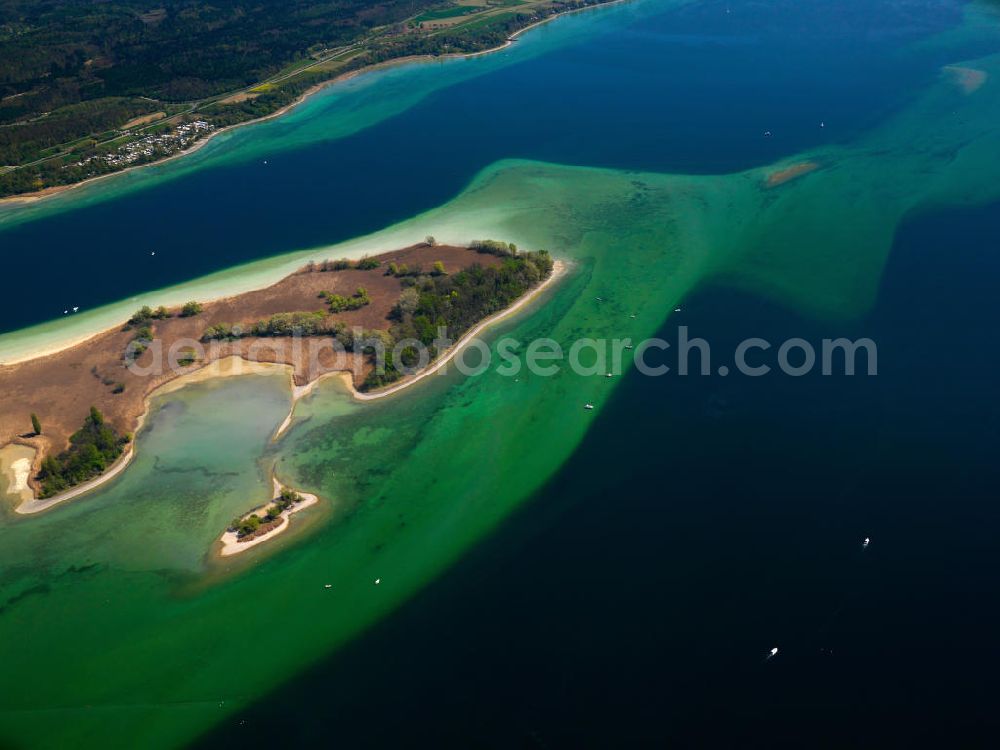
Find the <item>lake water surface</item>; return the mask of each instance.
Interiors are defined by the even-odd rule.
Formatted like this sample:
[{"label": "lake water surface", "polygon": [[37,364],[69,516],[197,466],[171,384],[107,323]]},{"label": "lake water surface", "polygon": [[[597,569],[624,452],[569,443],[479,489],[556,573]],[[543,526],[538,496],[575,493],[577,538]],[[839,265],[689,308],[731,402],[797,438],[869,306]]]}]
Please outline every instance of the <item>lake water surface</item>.
[{"label": "lake water surface", "polygon": [[[330,383],[301,405],[298,423],[281,443],[267,443],[288,404],[282,378],[240,378],[188,388],[162,399],[138,439],[137,463],[107,489],[37,519],[0,518],[0,642],[13,644],[0,675],[0,740],[29,746],[209,744],[250,746],[288,739],[397,746],[422,741],[459,746],[620,744],[672,740],[689,744],[850,743],[981,731],[992,719],[987,677],[998,656],[989,636],[996,626],[991,448],[996,443],[990,291],[997,281],[1000,25],[992,4],[878,2],[673,3],[650,0],[559,19],[492,57],[392,71],[316,97],[284,119],[234,131],[192,157],[4,214],[0,254],[26,275],[44,254],[53,311],[18,286],[2,303],[0,322],[9,332],[50,319],[72,302],[118,314],[137,304],[129,296],[293,250],[286,263],[362,247],[309,250],[372,232],[365,247],[433,234],[451,241],[491,235],[550,250],[573,263],[571,275],[530,311],[489,334],[520,339],[665,335],[686,324],[725,360],[742,338],[871,336],[879,345],[878,377],[642,377],[630,368],[621,378],[444,376],[384,402],[355,406]],[[326,504],[275,547],[223,565],[207,551],[229,517],[260,502],[271,464],[292,483],[320,494]],[[772,166],[810,160],[820,169],[777,188],[765,187]],[[95,323],[95,315],[1,336],[0,346]],[[942,65],[974,66],[989,75],[979,91],[964,93]],[[274,273],[278,262],[263,260],[217,277],[218,283]]]}]

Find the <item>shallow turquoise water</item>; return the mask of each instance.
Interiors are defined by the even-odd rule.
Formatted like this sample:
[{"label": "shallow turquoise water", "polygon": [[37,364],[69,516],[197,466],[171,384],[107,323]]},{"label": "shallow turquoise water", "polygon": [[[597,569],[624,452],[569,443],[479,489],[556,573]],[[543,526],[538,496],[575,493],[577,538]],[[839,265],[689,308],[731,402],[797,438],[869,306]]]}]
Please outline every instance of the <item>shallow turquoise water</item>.
[{"label": "shallow turquoise water", "polygon": [[[241,709],[383,618],[458,561],[531,496],[573,455],[593,423],[581,402],[612,410],[617,382],[569,375],[512,381],[494,375],[465,379],[453,373],[381,403],[354,406],[330,383],[302,405],[296,428],[276,447],[266,441],[288,406],[283,378],[240,379],[190,388],[166,399],[140,437],[137,463],[110,488],[41,518],[3,521],[0,638],[9,644],[30,634],[32,647],[11,655],[0,678],[1,735],[28,744],[104,743],[126,733],[141,745],[176,746]],[[970,63],[992,74],[980,91],[966,96],[938,68],[1000,49],[994,17],[973,5],[961,23],[955,7],[929,11],[898,33],[900,4],[888,2],[855,11],[883,25],[871,44],[890,62],[867,77],[871,90],[821,75],[830,45],[856,48],[858,29],[826,3],[791,14],[786,4],[737,28],[706,31],[721,3],[665,12],[653,3],[564,20],[579,38],[552,25],[554,59],[541,53],[517,65],[495,62],[508,87],[526,87],[532,71],[549,84],[570,65],[598,91],[642,83],[623,76],[624,60],[669,62],[712,53],[718,66],[701,84],[706,100],[681,109],[669,96],[593,122],[579,116],[605,106],[600,99],[561,116],[594,129],[551,142],[547,153],[578,154],[581,168],[521,159],[479,164],[488,149],[455,150],[460,158],[424,182],[450,193],[469,183],[453,201],[421,192],[423,202],[394,204],[404,216],[443,203],[361,243],[396,245],[401,237],[505,237],[573,261],[573,272],[547,299],[491,335],[550,336],[566,344],[581,336],[647,336],[660,328],[676,304],[707,284],[762,296],[824,325],[853,324],[876,307],[894,234],[901,219],[926,209],[996,200],[997,57],[987,56]],[[197,218],[208,192],[220,198],[210,205],[230,235],[223,247],[243,260],[274,250],[292,250],[347,231],[317,209],[323,190],[290,192],[290,182],[243,179],[260,165],[232,161],[9,228],[0,238],[46,238],[56,248],[70,227],[131,216],[195,239],[167,244],[224,263],[226,258],[197,249],[206,228]],[[329,513],[273,547],[221,568],[206,563],[207,547],[234,513],[257,504],[267,491],[261,480],[273,460],[284,477],[323,496]],[[730,144],[734,132],[707,128],[692,142],[695,123],[714,122],[740,84],[758,78],[755,117],[777,106],[797,75],[801,88],[829,93],[834,83],[854,106],[854,129],[819,128],[811,111],[784,136],[763,137],[753,117],[750,145]],[[289,149],[288,179],[307,186],[320,170],[320,154],[337,159],[364,140]],[[763,187],[770,162],[814,159],[822,168],[775,190]],[[238,229],[270,189],[291,195],[273,226]],[[630,49],[610,49],[605,71],[593,48],[573,46],[598,28],[605,36],[619,30]],[[437,88],[420,101],[440,109],[457,88],[453,117],[477,90],[458,84]],[[759,59],[764,71],[784,70],[788,81],[748,70],[743,80],[729,80],[718,71]],[[150,202],[170,196],[190,222],[158,220]],[[391,141],[408,122],[403,116],[356,134]],[[611,119],[645,135],[614,151]],[[511,143],[542,133],[506,120]],[[262,274],[302,260],[309,252],[261,264]],[[804,26],[815,34],[783,47],[775,41]],[[667,166],[685,162],[696,175],[666,174]],[[245,189],[227,202],[223,183]],[[786,64],[796,50],[805,67]],[[366,218],[381,228],[388,213]],[[80,650],[78,638],[102,647]],[[416,105],[405,113],[431,118]]]},{"label": "shallow turquoise water", "polygon": [[[0,210],[0,240],[9,274],[29,273],[40,248],[51,258],[44,302],[34,300],[27,288],[13,287],[0,302],[0,331],[60,318],[63,310],[79,305],[85,315],[97,307],[254,259],[336,242],[384,228],[449,201],[489,165],[508,157],[566,164],[677,173],[729,173],[774,162],[804,150],[846,142],[892,113],[940,76],[940,66],[975,53],[979,41],[965,37],[944,49],[912,44],[959,23],[959,5],[928,6],[915,14],[899,3],[774,2],[740,9],[721,2],[682,3],[671,0],[643,0],[570,16],[530,32],[506,50],[477,58],[420,64],[370,74],[324,91],[285,117],[227,133],[191,157],[135,172],[32,206]],[[93,259],[85,264],[65,263],[71,256]]]}]

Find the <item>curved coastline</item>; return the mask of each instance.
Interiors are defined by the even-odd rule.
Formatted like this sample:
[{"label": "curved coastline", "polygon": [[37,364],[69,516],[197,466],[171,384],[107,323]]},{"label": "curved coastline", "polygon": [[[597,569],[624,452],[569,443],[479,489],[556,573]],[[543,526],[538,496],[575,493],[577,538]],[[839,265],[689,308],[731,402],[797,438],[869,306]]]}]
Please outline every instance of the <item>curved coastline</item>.
[{"label": "curved coastline", "polygon": [[277,478],[272,475],[273,491],[271,500],[241,516],[244,519],[267,508],[285,489],[294,491],[303,499],[280,514],[281,524],[263,534],[247,541],[240,541],[236,532],[227,529],[218,540],[217,555],[224,558],[239,554],[263,543],[271,540],[283,533],[290,527],[292,515],[319,503],[319,497],[313,494],[297,491],[281,483]]},{"label": "curved coastline", "polygon": [[[474,384],[454,377],[405,397],[383,401],[360,415],[366,441],[337,435],[335,399],[326,391],[306,405],[311,415],[273,452],[284,477],[305,479],[327,501],[296,518],[294,530],[251,554],[222,559],[218,576],[193,578],[234,510],[198,526],[197,553],[168,557],[179,539],[193,540],[186,526],[168,524],[178,511],[157,497],[184,485],[184,474],[171,475],[148,496],[114,506],[109,495],[93,495],[94,513],[81,505],[39,520],[41,526],[8,524],[4,599],[48,583],[51,592],[21,597],[3,619],[5,641],[35,646],[14,650],[5,668],[4,692],[18,702],[4,714],[3,738],[13,744],[67,747],[89,742],[182,745],[206,736],[212,727],[236,727],[241,714],[274,721],[267,698],[297,685],[309,693],[309,670],[340,658],[368,633],[392,631],[391,617],[424,592],[461,592],[456,576],[484,594],[468,565],[499,548],[492,540],[518,540],[538,532],[538,495],[569,476],[568,491],[543,508],[542,523],[581,506],[572,482],[585,485],[597,467],[570,463],[567,456],[611,457],[642,412],[643,389],[626,393],[627,379],[546,381],[522,389],[491,375]],[[566,171],[527,196],[538,203],[539,215],[515,214],[500,192],[484,193],[484,201],[505,208],[521,226],[537,216],[536,244],[570,249],[582,264],[523,321],[564,343],[586,331],[596,336],[652,336],[663,330],[662,316],[698,283],[745,278],[746,268],[761,269],[748,296],[770,322],[787,320],[797,334],[855,323],[805,323],[811,308],[782,291],[787,285],[846,311],[863,309],[865,280],[881,278],[875,259],[892,248],[898,217],[928,196],[965,204],[969,192],[991,195],[998,185],[982,187],[991,170],[968,171],[967,162],[990,166],[989,151],[949,137],[957,117],[945,117],[956,94],[870,140],[844,145],[844,165],[792,183],[758,203],[759,178],[685,181],[674,192],[651,192],[649,203],[631,203],[627,176],[605,192]],[[707,426],[707,447],[720,418],[742,419],[741,403],[716,404],[710,383],[698,382],[708,401],[679,402],[677,411]],[[600,408],[639,404],[619,420],[620,434],[578,407],[601,388]],[[359,511],[341,520],[337,487],[353,484],[341,471],[348,465],[359,479],[377,479],[350,498]],[[267,477],[248,461],[245,478],[257,488],[233,498],[247,507],[268,495]],[[689,313],[726,334],[726,295],[718,303]],[[274,643],[277,612],[293,633],[283,648],[255,648],[252,668],[245,668],[249,644]],[[607,315],[591,301],[596,293],[639,309],[638,319]],[[282,387],[255,444],[281,419],[287,402]],[[144,468],[146,453],[126,480],[110,488],[121,497]],[[632,464],[639,473],[663,454],[654,447]],[[698,436],[661,424],[696,453]],[[376,636],[364,657],[389,658]],[[776,446],[795,431],[795,421],[776,431]],[[592,493],[598,519],[606,511],[607,499]],[[584,453],[583,435],[603,440]],[[377,705],[371,715],[390,715],[392,706]],[[518,555],[517,545],[504,545],[498,554]],[[513,323],[500,325],[489,338],[503,336]],[[598,482],[622,488],[613,473]],[[160,526],[171,532],[160,539],[148,533]],[[336,685],[351,691],[351,673]],[[635,600],[643,607],[641,574]],[[377,589],[370,582],[379,574],[387,577]],[[151,450],[150,429],[140,450]],[[731,393],[736,383],[715,381]],[[245,695],[251,709],[232,700]],[[845,436],[859,428],[844,422]]]},{"label": "curved coastline", "polygon": [[[354,385],[352,372],[344,370],[336,370],[322,375],[301,386],[295,383],[294,369],[290,364],[250,361],[236,354],[212,361],[195,370],[179,374],[150,391],[144,398],[145,411],[139,416],[132,441],[127,445],[122,456],[104,473],[51,498],[37,499],[31,489],[31,497],[20,501],[13,510],[18,514],[31,515],[43,512],[98,489],[121,475],[136,455],[136,439],[149,414],[152,400],[194,383],[234,376],[264,374],[280,369],[287,372],[292,400],[289,413],[276,430],[272,440],[278,440],[292,424],[296,405],[302,398],[310,394],[321,380],[331,376],[339,377],[347,387],[353,399],[360,402],[376,400],[397,394],[441,370],[477,335],[489,327],[513,316],[533,301],[567,272],[568,262],[556,259],[551,275],[508,307],[483,320],[467,332],[442,356],[422,370],[388,387],[369,393],[359,392]],[[35,453],[31,468],[31,475],[37,474],[41,453],[33,447]],[[271,538],[271,533],[260,538]]]},{"label": "curved coastline", "polygon": [[366,255],[378,255],[385,252],[385,247],[401,248],[417,244],[428,234],[433,233],[438,239],[438,244],[466,245],[478,238],[501,234],[522,245],[532,245],[530,239],[501,225],[497,218],[478,214],[471,219],[450,214],[442,218],[437,209],[432,210],[372,233],[329,244],[285,251],[271,256],[250,260],[185,281],[139,293],[75,314],[61,316],[17,330],[0,333],[0,366],[21,364],[30,360],[59,353],[115,328],[140,305],[178,307],[193,299],[206,303],[220,302],[243,294],[260,291],[297,272],[304,264],[336,257],[356,260]]},{"label": "curved coastline", "polygon": [[[52,497],[41,499],[36,497],[32,488],[28,486],[24,493],[31,495],[17,504],[13,511],[20,515],[32,515],[46,511],[63,503],[89,493],[106,485],[123,473],[135,456],[135,437],[142,428],[148,416],[152,397],[164,387],[176,381],[170,381],[147,395],[144,404],[145,408],[142,414],[138,417],[133,437],[126,446],[122,454],[109,469],[102,474]],[[30,473],[32,477],[39,472],[42,453],[32,445],[34,452]]]},{"label": "curved coastline", "polygon": [[356,388],[350,371],[338,370],[323,374],[300,387],[292,381],[292,406],[288,415],[276,431],[273,440],[279,439],[293,423],[295,407],[299,400],[311,394],[317,385],[326,378],[333,377],[340,379],[354,400],[361,402],[374,401],[394,395],[414,385],[444,368],[477,335],[491,326],[514,315],[525,306],[529,304],[569,271],[569,261],[555,260],[552,272],[549,277],[528,292],[510,306],[483,320],[467,332],[439,358],[425,368],[387,387],[369,392],[361,392]]},{"label": "curved coastline", "polygon": [[534,300],[567,272],[569,264],[565,261],[555,260],[551,274],[544,281],[528,292],[510,306],[483,320],[467,332],[448,351],[445,355],[427,367],[400,382],[372,392],[360,392],[351,387],[353,397],[359,401],[372,401],[393,395],[409,387],[434,374],[443,368],[477,335],[491,326],[512,316]]},{"label": "curved coastline", "polygon": [[[250,362],[235,355],[211,362],[196,370],[181,374],[152,390],[144,399],[145,411],[139,416],[135,431],[135,436],[139,434],[150,412],[152,400],[192,384],[220,378],[242,375],[265,374],[276,368],[287,370],[290,382],[294,385],[291,366],[284,364]],[[120,458],[104,473],[53,497],[41,499],[36,498],[30,487],[31,497],[23,500],[16,505],[14,512],[21,515],[31,515],[47,511],[61,504],[102,488],[123,473],[135,457],[135,437],[127,446]],[[32,476],[38,473],[40,453],[36,448],[32,448],[35,452],[31,470]],[[241,367],[228,371],[226,367],[231,366],[233,359],[251,366],[247,368]]]},{"label": "curved coastline", "polygon": [[129,445],[118,460],[103,474],[74,487],[61,494],[49,498],[41,499],[33,498],[19,503],[15,509],[16,514],[30,515],[46,511],[62,503],[79,497],[107,484],[123,472],[132,461],[135,451],[133,447]]},{"label": "curved coastline", "polygon": [[149,167],[159,166],[180,158],[192,155],[208,144],[216,137],[243,127],[259,124],[278,118],[292,111],[313,96],[329,88],[369,73],[414,64],[440,61],[477,58],[507,49],[523,34],[556,19],[585,11],[626,3],[631,0],[608,0],[587,6],[559,12],[512,32],[503,43],[495,47],[470,53],[448,53],[440,55],[412,55],[379,62],[356,70],[346,72],[310,87],[292,102],[277,110],[261,117],[214,130],[188,148],[159,160],[129,167],[119,171],[92,177],[76,183],[50,187],[34,192],[0,198],[0,207],[33,204],[83,187]]}]

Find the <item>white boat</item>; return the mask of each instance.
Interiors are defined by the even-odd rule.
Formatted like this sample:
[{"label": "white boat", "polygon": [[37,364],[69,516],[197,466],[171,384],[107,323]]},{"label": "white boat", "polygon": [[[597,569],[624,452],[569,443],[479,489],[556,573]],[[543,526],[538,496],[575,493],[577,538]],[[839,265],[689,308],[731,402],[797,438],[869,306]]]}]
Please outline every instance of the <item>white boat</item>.
[{"label": "white boat", "polygon": [[866,548],[868,547],[870,543],[870,539],[869,537],[865,537],[863,541],[863,547]]},{"label": "white boat", "polygon": [[609,372],[606,375],[607,378],[611,378],[613,377],[613,373]]},{"label": "white boat", "polygon": [[374,582],[375,585],[379,585],[381,581],[381,579],[380,578],[376,578]]},{"label": "white boat", "polygon": [[586,403],[583,408],[587,410],[592,410],[594,409],[594,405],[590,403]]},{"label": "white boat", "polygon": [[778,647],[773,647],[770,651],[768,657],[766,658],[770,659],[774,657],[778,652],[779,651]]},{"label": "white boat", "polygon": [[674,312],[678,312],[678,313],[682,311],[682,308],[680,307],[676,307],[674,310]]},{"label": "white boat", "polygon": [[325,584],[324,587],[326,589],[330,589],[332,588],[332,584]]}]

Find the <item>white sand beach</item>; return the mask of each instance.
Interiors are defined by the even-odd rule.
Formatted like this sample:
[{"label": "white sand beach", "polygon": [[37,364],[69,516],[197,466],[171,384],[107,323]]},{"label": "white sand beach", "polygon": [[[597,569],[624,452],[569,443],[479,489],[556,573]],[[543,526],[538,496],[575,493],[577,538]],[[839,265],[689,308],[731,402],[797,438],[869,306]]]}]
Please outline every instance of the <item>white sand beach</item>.
[{"label": "white sand beach", "polygon": [[[262,543],[271,540],[289,528],[292,515],[319,503],[319,498],[315,495],[302,492],[297,492],[303,499],[280,514],[282,521],[280,525],[266,533],[247,541],[240,541],[236,533],[228,530],[220,537],[221,547],[219,554],[223,557],[227,557],[241,553]],[[262,518],[268,508],[280,495],[283,490],[288,489],[276,479],[272,478],[274,491],[271,501],[243,515],[240,520],[245,520],[255,513]]]},{"label": "white sand beach", "polygon": [[32,499],[33,494],[29,485],[29,480],[36,450],[28,446],[17,444],[12,444],[0,449],[0,472],[7,495],[16,501],[18,506]]},{"label": "white sand beach", "polygon": [[135,452],[132,445],[128,445],[122,455],[109,470],[97,477],[74,487],[65,492],[50,498],[36,499],[32,491],[28,487],[29,498],[22,501],[14,510],[19,514],[29,515],[42,512],[62,503],[76,498],[92,491],[111,481],[123,472],[131,462]]},{"label": "white sand beach", "polygon": [[[356,401],[372,401],[394,395],[440,371],[475,337],[489,327],[513,315],[530,303],[565,274],[569,266],[564,261],[556,260],[551,275],[544,281],[510,306],[477,324],[432,365],[382,390],[365,393],[359,392],[354,386],[352,373],[343,371],[330,372],[300,387],[295,382],[291,365],[249,361],[235,355],[214,361],[199,369],[180,376],[162,385],[146,397],[146,413],[140,418],[137,434],[148,413],[150,399],[176,391],[190,384],[225,377],[272,374],[277,370],[285,371],[289,380],[291,400],[289,413],[274,433],[275,441],[292,425],[296,405],[300,399],[310,394],[320,380],[330,376],[340,377]],[[17,495],[16,513],[27,515],[39,513],[95,490],[114,479],[124,471],[133,459],[135,450],[133,441],[113,466],[105,473],[54,497],[37,500],[29,484],[35,451],[27,446],[12,444],[0,449],[0,468],[7,478],[8,494]],[[231,555],[281,532],[288,524],[284,523],[268,534],[238,545],[233,534],[231,539],[223,535],[223,556]],[[307,500],[285,512],[289,515],[317,502],[315,496],[299,493]]]}]

